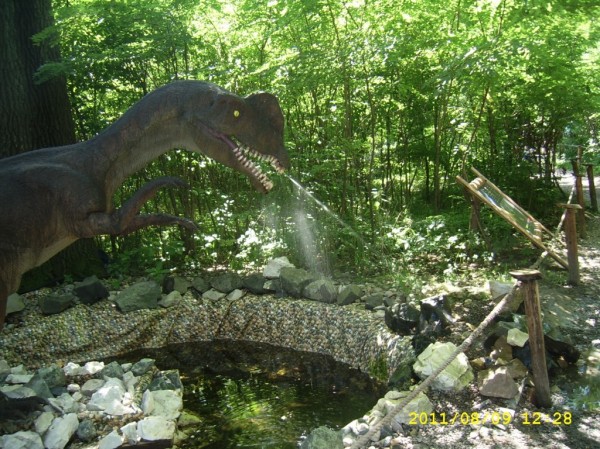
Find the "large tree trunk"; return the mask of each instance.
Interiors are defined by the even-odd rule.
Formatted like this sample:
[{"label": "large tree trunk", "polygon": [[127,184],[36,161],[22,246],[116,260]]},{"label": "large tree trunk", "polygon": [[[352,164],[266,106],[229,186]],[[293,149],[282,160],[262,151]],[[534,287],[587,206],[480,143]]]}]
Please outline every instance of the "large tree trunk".
[{"label": "large tree trunk", "polygon": [[[41,65],[53,61],[58,61],[60,56],[58,47],[46,43],[35,45],[31,37],[52,25],[51,0],[0,0],[0,90],[0,158],[39,148],[75,143],[74,126],[68,98],[65,77],[57,77],[39,84],[34,82],[34,74]],[[92,240],[78,242],[23,278],[22,290],[29,290],[58,281],[68,274],[78,277],[88,274],[101,274],[104,265],[99,261],[97,248]],[[1,213],[11,213],[8,209]]]}]

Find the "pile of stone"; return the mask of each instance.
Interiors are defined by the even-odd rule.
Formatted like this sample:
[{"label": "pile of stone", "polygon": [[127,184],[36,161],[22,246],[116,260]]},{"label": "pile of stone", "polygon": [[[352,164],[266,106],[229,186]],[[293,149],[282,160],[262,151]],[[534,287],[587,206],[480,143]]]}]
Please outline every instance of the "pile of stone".
[{"label": "pile of stone", "polygon": [[152,359],[143,359],[133,364],[89,362],[82,366],[71,362],[62,367],[54,365],[29,372],[21,365],[10,367],[4,360],[0,360],[0,414],[2,418],[0,446],[5,449],[63,449],[70,442],[95,442],[100,449],[113,449],[126,444],[136,444],[149,441],[171,445],[176,435],[177,423],[183,407],[182,397],[183,389],[177,370],[158,371]]}]

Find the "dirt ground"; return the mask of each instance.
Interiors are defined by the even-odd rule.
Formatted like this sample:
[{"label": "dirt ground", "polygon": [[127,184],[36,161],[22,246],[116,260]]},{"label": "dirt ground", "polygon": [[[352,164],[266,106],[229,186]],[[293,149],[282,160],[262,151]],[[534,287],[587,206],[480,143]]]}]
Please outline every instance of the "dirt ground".
[{"label": "dirt ground", "polygon": [[[405,428],[405,434],[395,438],[390,448],[518,448],[571,449],[600,448],[600,331],[598,325],[600,321],[600,217],[589,215],[587,222],[587,238],[579,243],[581,282],[577,287],[566,285],[567,273],[551,267],[551,262],[540,267],[544,278],[539,283],[544,322],[559,326],[562,334],[567,336],[582,355],[578,363],[551,373],[550,380],[553,406],[548,409],[539,409],[532,402],[534,389],[527,378],[521,385],[522,394],[515,400],[490,399],[480,396],[475,385],[460,393],[438,393],[430,391],[428,395],[433,403],[437,417],[477,412],[507,419],[497,425],[474,423],[467,418],[465,424],[444,425],[429,424]],[[483,350],[480,343],[480,348],[472,347],[470,357]],[[490,310],[472,311],[483,318]]]}]

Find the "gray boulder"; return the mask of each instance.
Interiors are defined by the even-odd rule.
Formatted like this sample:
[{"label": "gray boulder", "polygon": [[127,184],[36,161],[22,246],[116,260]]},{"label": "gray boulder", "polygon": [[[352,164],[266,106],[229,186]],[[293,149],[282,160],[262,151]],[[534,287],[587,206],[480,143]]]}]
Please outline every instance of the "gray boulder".
[{"label": "gray boulder", "polygon": [[6,448],[25,449],[44,449],[44,445],[41,438],[37,433],[30,431],[20,431],[15,433],[7,435],[0,436],[0,447]]},{"label": "gray boulder", "polygon": [[207,291],[211,288],[209,283],[202,277],[198,276],[199,277],[195,277],[192,281],[192,288],[201,294],[202,294]]},{"label": "gray boulder", "polygon": [[168,294],[174,291],[176,291],[183,295],[187,292],[188,288],[192,285],[188,280],[180,276],[166,276],[163,281],[162,287],[163,293]]},{"label": "gray boulder", "polygon": [[263,294],[267,291],[264,287],[266,280],[264,276],[258,273],[254,273],[247,276],[243,279],[243,287],[249,291],[254,294]]},{"label": "gray boulder", "polygon": [[143,309],[154,309],[159,307],[158,302],[161,298],[161,288],[155,281],[144,281],[135,284],[127,288],[120,293],[115,301],[119,309],[123,312],[128,312]]},{"label": "gray boulder", "polygon": [[226,297],[226,293],[217,290],[213,288],[202,294],[202,298],[205,299],[213,301],[217,301],[222,299]]},{"label": "gray boulder", "polygon": [[304,288],[310,283],[314,281],[314,277],[304,269],[293,268],[289,267],[283,267],[280,272],[280,278],[282,287],[285,292],[294,297],[300,298],[302,296]]},{"label": "gray boulder", "polygon": [[305,287],[303,292],[303,296],[309,299],[326,303],[335,303],[337,298],[337,288],[331,280],[325,279],[319,279],[310,283]]},{"label": "gray boulder", "polygon": [[[464,352],[460,354],[451,362],[449,366],[438,375],[432,384],[432,388],[444,391],[458,391],[463,389],[473,381],[474,377],[473,371]],[[425,379],[434,371],[445,362],[450,355],[458,348],[453,343],[449,342],[443,343],[437,342],[431,344],[418,356],[417,360],[413,366],[414,371],[421,379]]]},{"label": "gray boulder", "polygon": [[69,293],[64,294],[50,294],[39,298],[38,303],[42,313],[45,315],[57,314],[64,311],[70,307],[75,304],[76,298],[75,296]]},{"label": "gray boulder", "polygon": [[509,399],[513,398],[518,395],[519,391],[517,383],[513,379],[507,367],[502,366],[482,371],[478,374],[478,384],[480,393],[485,396]]},{"label": "gray boulder", "polygon": [[365,309],[369,310],[373,310],[377,307],[385,305],[384,304],[384,297],[382,293],[377,293],[369,295],[365,299]]},{"label": "gray boulder", "polygon": [[269,279],[278,278],[280,275],[281,269],[285,267],[292,268],[296,267],[291,263],[289,261],[287,257],[283,256],[284,257],[275,258],[268,262],[263,271],[263,276]]},{"label": "gray boulder", "polygon": [[362,288],[356,285],[349,285],[341,290],[337,298],[337,303],[340,305],[348,305],[353,303],[360,299],[363,293]]},{"label": "gray boulder", "polygon": [[302,449],[343,449],[344,447],[341,433],[333,430],[325,426],[321,426],[313,430],[303,442],[300,447]]},{"label": "gray boulder", "polygon": [[243,285],[241,277],[236,273],[227,272],[216,277],[211,280],[211,286],[215,289],[221,292],[225,293],[229,293],[236,289],[241,289]]},{"label": "gray boulder", "polygon": [[50,389],[64,386],[67,382],[66,377],[64,372],[61,368],[56,365],[52,365],[47,367],[43,367],[37,370],[36,374],[40,376],[46,383]]},{"label": "gray boulder", "polygon": [[411,333],[416,328],[419,323],[420,315],[420,311],[415,307],[407,303],[397,304],[399,303],[393,305],[385,310],[385,324],[393,331],[405,335]]},{"label": "gray boulder", "polygon": [[15,313],[21,311],[25,308],[25,304],[22,296],[16,293],[12,293],[14,294],[9,295],[7,301],[7,307],[6,314]]},{"label": "gray boulder", "polygon": [[85,278],[82,282],[76,282],[74,287],[73,292],[79,299],[80,302],[84,304],[92,304],[101,300],[109,297],[109,292],[106,287],[102,284],[96,275]]}]

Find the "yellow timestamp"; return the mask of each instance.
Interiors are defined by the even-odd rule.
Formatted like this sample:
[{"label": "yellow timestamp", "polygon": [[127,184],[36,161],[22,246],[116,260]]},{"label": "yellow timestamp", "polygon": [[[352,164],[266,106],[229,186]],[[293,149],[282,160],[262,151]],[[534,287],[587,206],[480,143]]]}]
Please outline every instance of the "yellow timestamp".
[{"label": "yellow timestamp", "polygon": [[[455,412],[451,413],[439,412],[433,412],[429,413],[425,412],[410,412],[408,425],[432,425],[436,426],[455,425],[483,425],[487,424],[498,425],[509,425],[515,421],[515,414],[508,411],[488,411],[484,412]],[[573,417],[571,412],[556,412],[549,414],[538,412],[528,412],[517,415],[521,424],[526,425],[540,425],[545,424],[558,425],[571,425],[573,421]]]}]

